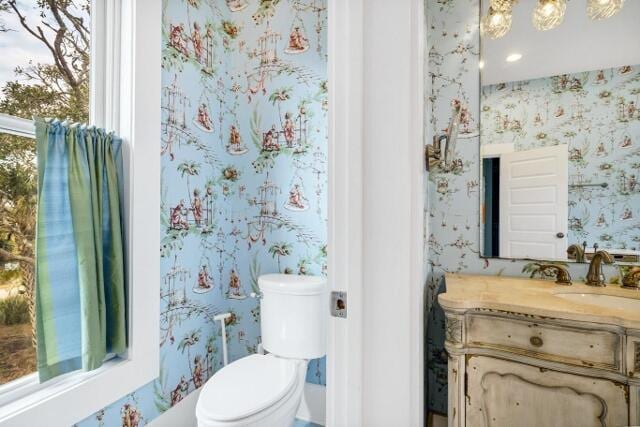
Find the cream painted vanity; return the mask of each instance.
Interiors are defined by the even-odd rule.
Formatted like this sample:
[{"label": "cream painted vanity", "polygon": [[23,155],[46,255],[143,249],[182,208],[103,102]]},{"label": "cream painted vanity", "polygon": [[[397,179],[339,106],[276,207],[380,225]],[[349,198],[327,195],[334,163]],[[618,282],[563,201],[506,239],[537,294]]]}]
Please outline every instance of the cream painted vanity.
[{"label": "cream painted vanity", "polygon": [[448,426],[465,427],[493,426],[500,427],[550,426],[575,427],[640,425],[640,291],[623,289],[617,286],[598,288],[579,283],[568,286],[558,285],[551,281],[507,277],[460,275],[451,274],[446,277],[446,293],[439,295],[439,302],[446,315],[446,348],[449,355],[448,377],[449,385]]}]

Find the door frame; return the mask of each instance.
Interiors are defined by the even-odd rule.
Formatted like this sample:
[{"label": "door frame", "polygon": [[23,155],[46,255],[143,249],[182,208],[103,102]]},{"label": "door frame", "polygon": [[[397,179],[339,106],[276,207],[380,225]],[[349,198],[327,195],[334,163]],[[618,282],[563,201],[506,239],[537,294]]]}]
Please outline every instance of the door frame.
[{"label": "door frame", "polygon": [[364,0],[328,0],[329,150],[328,276],[331,289],[348,291],[348,319],[331,318],[327,358],[326,426],[398,425],[424,426],[424,263],[425,227],[423,137],[425,15],[422,0],[367,0],[366,9]]},{"label": "door frame", "polygon": [[329,121],[328,197],[328,280],[332,290],[348,292],[348,311],[346,319],[331,317],[329,330],[327,354],[326,423],[327,427],[362,426],[362,399],[361,395],[362,373],[362,274],[363,270],[362,259],[362,145],[363,140],[362,81],[363,72],[362,33],[363,0],[328,0],[328,53]]}]

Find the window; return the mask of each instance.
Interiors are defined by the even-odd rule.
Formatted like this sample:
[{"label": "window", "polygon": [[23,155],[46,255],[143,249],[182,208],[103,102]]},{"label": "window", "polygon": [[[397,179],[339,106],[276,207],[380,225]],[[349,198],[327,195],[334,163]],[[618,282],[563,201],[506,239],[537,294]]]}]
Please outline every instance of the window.
[{"label": "window", "polygon": [[34,372],[36,365],[34,336],[30,313],[33,306],[33,244],[35,224],[36,183],[35,164],[35,145],[32,139],[0,132],[0,386]]},{"label": "window", "polygon": [[[3,60],[0,64],[0,425],[48,425],[54,413],[56,424],[71,425],[156,378],[158,374],[158,336],[148,331],[159,331],[159,257],[150,257],[150,245],[159,248],[159,215],[149,215],[149,206],[159,206],[159,155],[156,142],[160,139],[160,45],[161,3],[154,0],[0,0],[0,50]],[[128,244],[129,320],[129,348],[127,354],[90,373],[71,373],[42,384],[37,381],[31,322],[31,275],[26,259],[33,258],[36,171],[33,117],[55,117],[93,124],[115,130],[125,140],[125,228]]]},{"label": "window", "polygon": [[54,117],[84,122],[89,120],[89,84],[91,25],[89,0],[79,0],[75,2],[41,2],[34,0],[0,2],[0,54],[5,59],[0,65],[0,111],[4,124],[0,130],[0,251],[0,386],[36,371],[34,320],[34,250],[37,172],[35,158],[35,145],[28,122],[34,117]]},{"label": "window", "polygon": [[87,121],[89,117],[89,82],[91,26],[90,11],[90,0],[61,1],[15,0],[0,1],[0,52],[4,58],[0,67],[0,83],[2,90],[0,97],[0,112],[29,120],[34,116],[68,118],[78,122]]}]

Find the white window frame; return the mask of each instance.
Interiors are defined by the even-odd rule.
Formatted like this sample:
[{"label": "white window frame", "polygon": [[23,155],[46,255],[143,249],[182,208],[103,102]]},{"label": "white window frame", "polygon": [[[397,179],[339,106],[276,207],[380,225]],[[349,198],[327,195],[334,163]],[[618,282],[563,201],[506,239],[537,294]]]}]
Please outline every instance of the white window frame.
[{"label": "white window frame", "polygon": [[[91,372],[73,372],[41,384],[37,384],[37,374],[28,375],[2,387],[0,398],[0,426],[66,426],[73,425],[155,379],[159,376],[160,256],[160,158],[159,154],[161,85],[161,2],[157,0],[92,0],[91,93],[91,123],[117,132],[124,139],[125,193],[125,230],[127,241],[128,309],[128,348],[126,354],[107,362],[100,368]],[[34,138],[33,121],[0,114],[0,132]]]},{"label": "white window frame", "polygon": [[0,112],[0,133],[15,135],[28,138],[35,138],[35,130],[33,121],[1,113]]}]

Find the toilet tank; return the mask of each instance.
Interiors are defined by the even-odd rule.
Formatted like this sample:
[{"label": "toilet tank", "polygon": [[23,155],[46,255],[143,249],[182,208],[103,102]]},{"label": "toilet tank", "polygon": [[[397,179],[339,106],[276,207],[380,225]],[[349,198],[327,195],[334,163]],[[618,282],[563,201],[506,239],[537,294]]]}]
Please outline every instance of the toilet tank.
[{"label": "toilet tank", "polygon": [[329,307],[328,287],[325,278],[314,276],[270,274],[259,277],[258,283],[262,296],[260,304],[262,343],[266,351],[278,356],[301,359],[313,359],[323,357],[326,352],[326,333],[328,325]]}]

